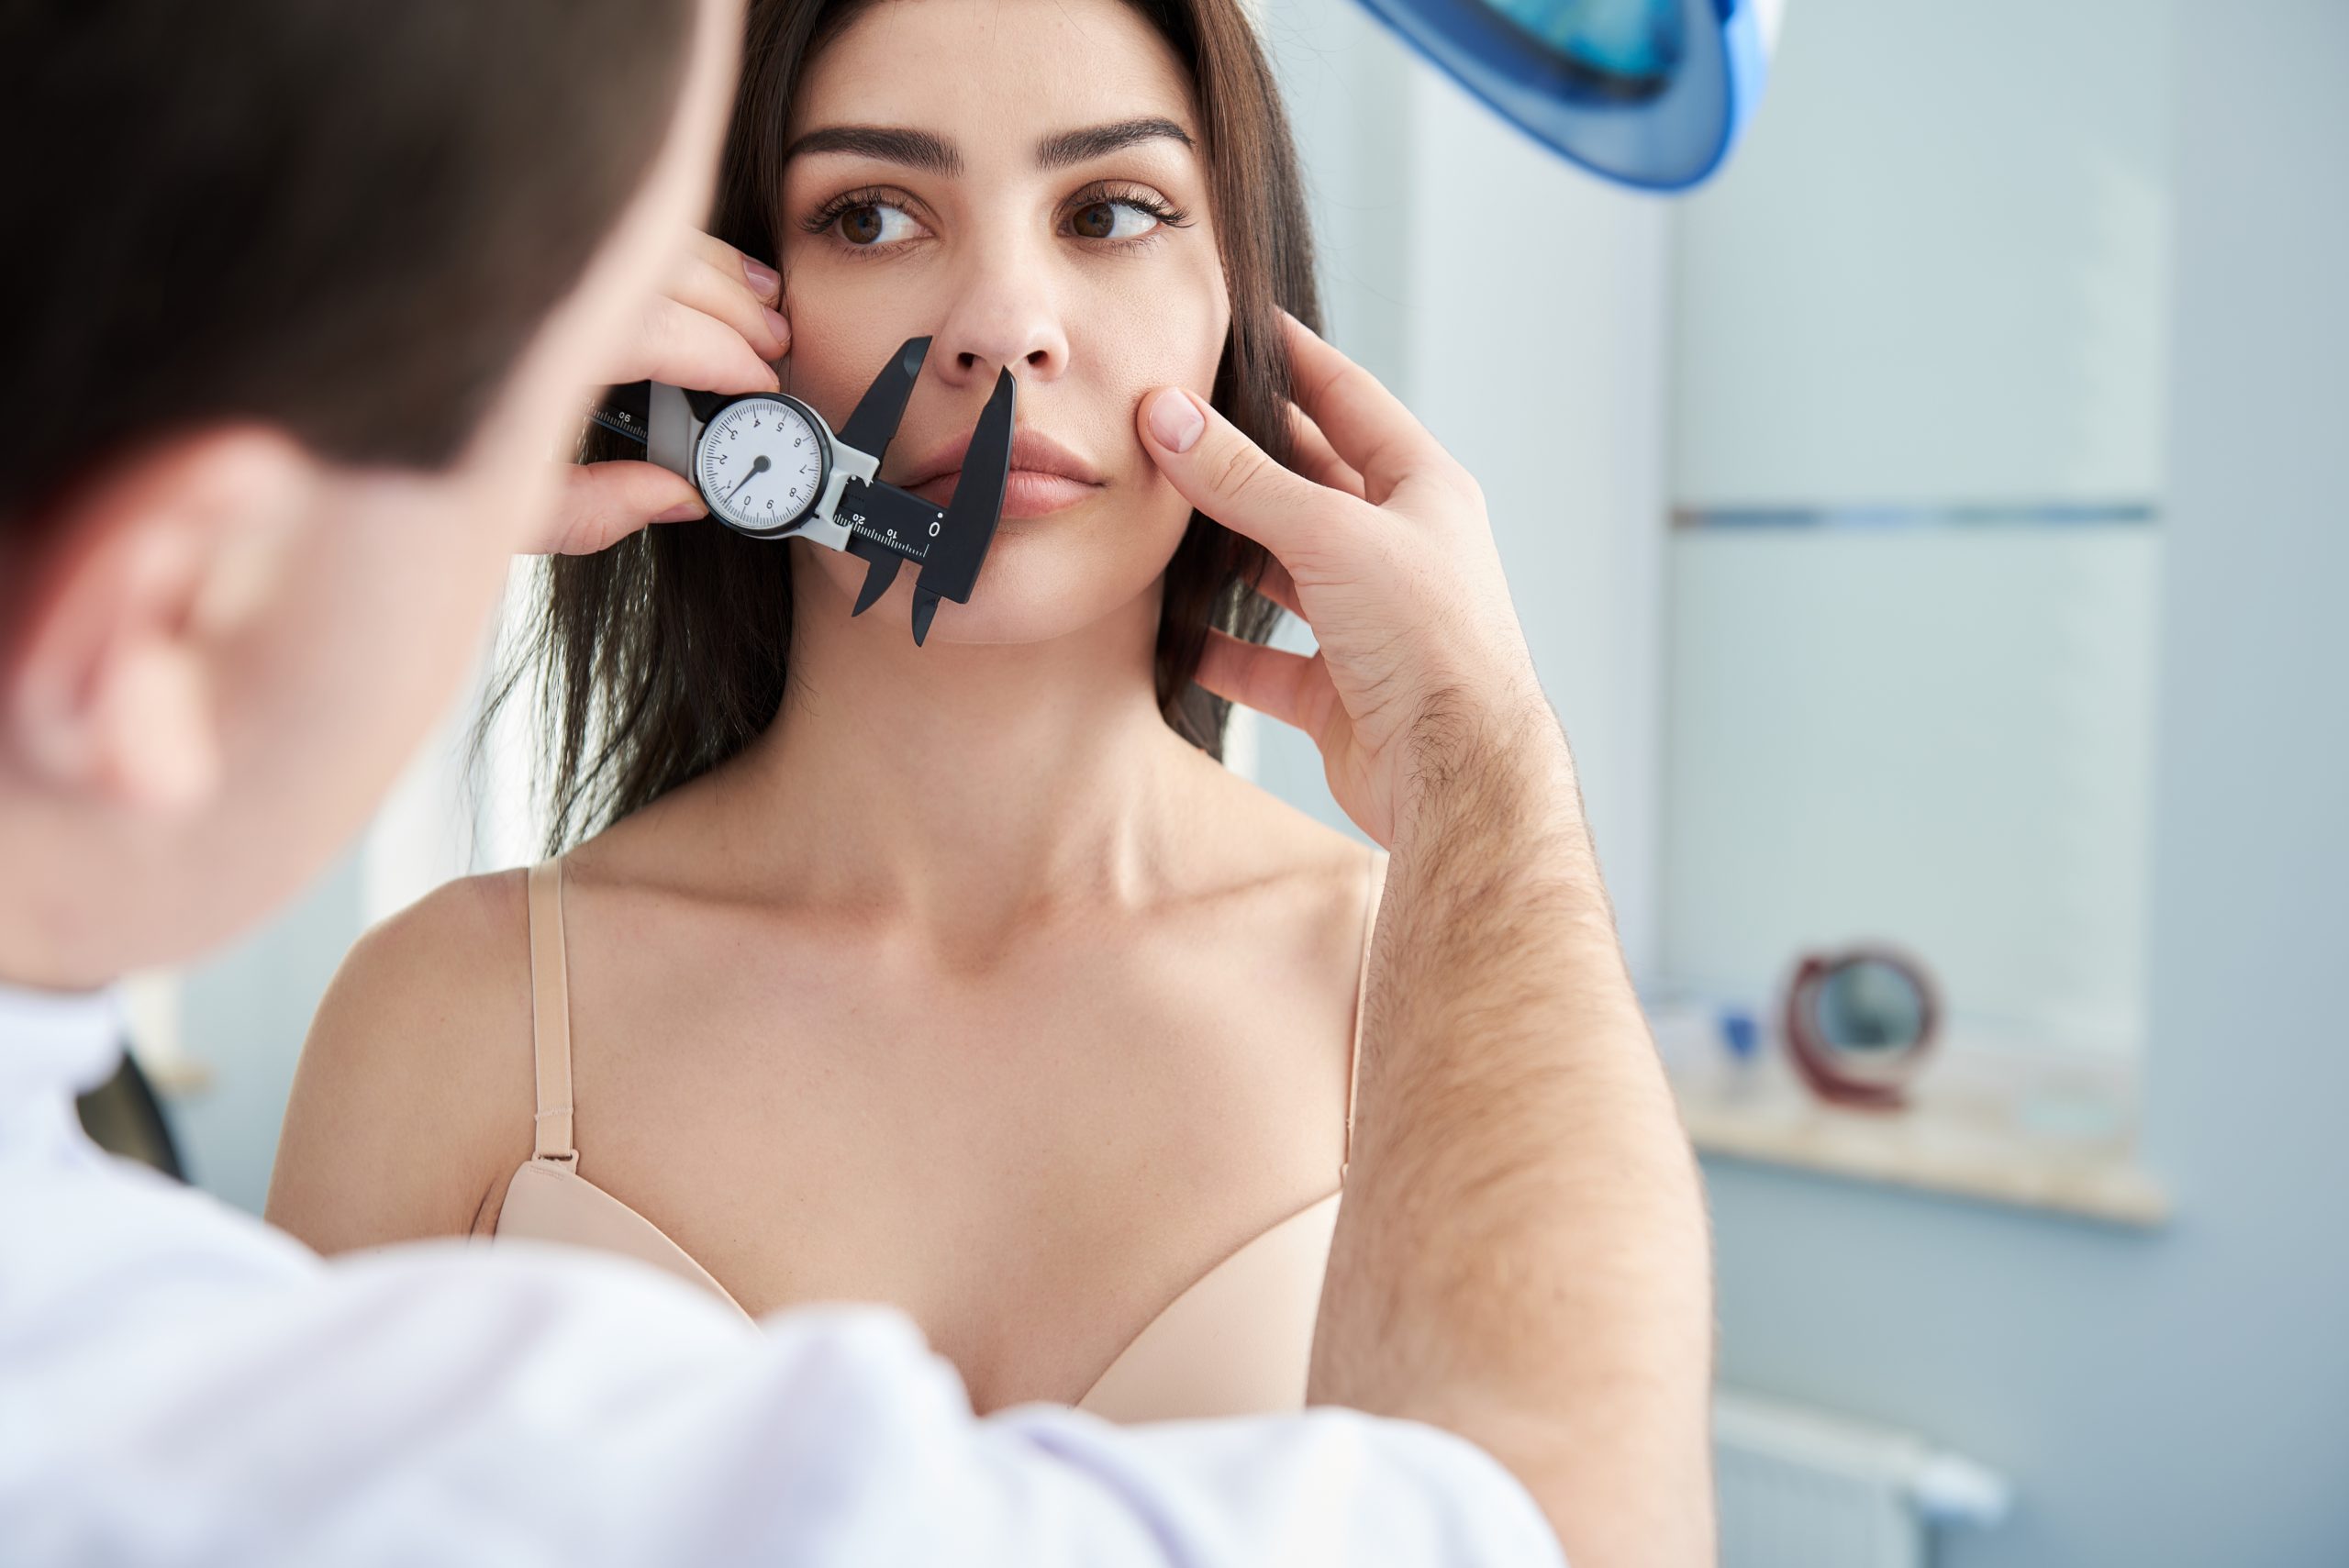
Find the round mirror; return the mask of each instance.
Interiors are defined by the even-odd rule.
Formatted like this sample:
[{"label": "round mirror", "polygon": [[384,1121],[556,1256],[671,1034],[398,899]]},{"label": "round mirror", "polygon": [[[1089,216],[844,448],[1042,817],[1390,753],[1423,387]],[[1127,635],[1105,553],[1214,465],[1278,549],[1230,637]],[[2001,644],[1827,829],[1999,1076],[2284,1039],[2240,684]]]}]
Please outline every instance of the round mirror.
[{"label": "round mirror", "polygon": [[1798,966],[1786,1000],[1785,1032],[1793,1061],[1811,1087],[1824,1097],[1841,1103],[1895,1107],[1934,1039],[1940,1012],[1935,989],[1921,965],[1910,957],[1883,949],[1861,949],[1835,954],[1806,956]]}]

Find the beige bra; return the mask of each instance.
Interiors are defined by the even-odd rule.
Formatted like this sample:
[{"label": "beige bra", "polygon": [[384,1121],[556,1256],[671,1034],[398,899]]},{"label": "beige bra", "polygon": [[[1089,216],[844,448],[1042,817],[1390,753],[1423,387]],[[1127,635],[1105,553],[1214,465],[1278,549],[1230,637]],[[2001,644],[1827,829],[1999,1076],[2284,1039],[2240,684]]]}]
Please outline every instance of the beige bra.
[{"label": "beige bra", "polygon": [[[1079,1407],[1121,1422],[1292,1411],[1303,1406],[1317,1307],[1343,1186],[1263,1232],[1219,1262],[1169,1303],[1117,1357],[1079,1401]],[[537,1109],[534,1154],[513,1173],[494,1234],[587,1246],[628,1255],[676,1273],[743,1313],[732,1295],[651,1221],[579,1174],[573,1135],[567,974],[562,920],[562,863],[560,856],[531,868],[529,884]],[[1358,981],[1353,1059],[1356,1070],[1369,946],[1387,857],[1374,851],[1366,864],[1362,979]],[[1355,1073],[1350,1074],[1345,1147],[1350,1153]]]}]

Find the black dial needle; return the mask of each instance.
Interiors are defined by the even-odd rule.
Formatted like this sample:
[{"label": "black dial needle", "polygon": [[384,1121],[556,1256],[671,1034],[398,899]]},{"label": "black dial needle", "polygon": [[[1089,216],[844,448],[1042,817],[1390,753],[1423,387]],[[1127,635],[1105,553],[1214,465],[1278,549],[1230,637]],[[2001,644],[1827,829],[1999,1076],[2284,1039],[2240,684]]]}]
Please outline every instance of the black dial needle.
[{"label": "black dial needle", "polygon": [[756,458],[743,480],[727,493],[724,501],[730,504],[736,495],[757,476],[768,471],[771,466],[769,458],[763,453]]}]

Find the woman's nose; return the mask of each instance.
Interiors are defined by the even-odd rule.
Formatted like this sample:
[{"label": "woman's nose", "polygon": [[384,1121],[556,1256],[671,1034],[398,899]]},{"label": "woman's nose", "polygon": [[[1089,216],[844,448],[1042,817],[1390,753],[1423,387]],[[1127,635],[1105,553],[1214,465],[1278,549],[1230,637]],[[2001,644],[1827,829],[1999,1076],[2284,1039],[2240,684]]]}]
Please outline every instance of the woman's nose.
[{"label": "woman's nose", "polygon": [[976,264],[953,302],[932,346],[931,360],[952,385],[981,385],[992,383],[998,368],[1008,368],[1023,383],[1054,379],[1067,367],[1069,346],[1061,317],[1041,278],[1041,259],[1005,254]]}]

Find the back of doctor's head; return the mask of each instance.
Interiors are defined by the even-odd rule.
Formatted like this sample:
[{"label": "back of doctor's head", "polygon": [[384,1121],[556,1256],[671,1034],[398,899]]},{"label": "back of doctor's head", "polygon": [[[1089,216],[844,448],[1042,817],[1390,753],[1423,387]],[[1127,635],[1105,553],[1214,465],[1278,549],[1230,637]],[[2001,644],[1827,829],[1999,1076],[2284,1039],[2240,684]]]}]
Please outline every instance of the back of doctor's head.
[{"label": "back of doctor's head", "polygon": [[[362,818],[465,668],[511,550],[551,495],[553,458],[593,373],[706,205],[740,23],[735,0],[0,0],[0,144],[11,162],[0,286],[0,978],[104,979],[103,969],[173,959],[234,929],[306,878]],[[69,858],[83,882],[135,884],[137,911],[78,906],[63,888]],[[43,929],[5,906],[46,900]]]},{"label": "back of doctor's head", "polygon": [[20,529],[48,493],[120,445],[217,418],[252,417],[280,428],[323,454],[352,462],[437,467],[456,455],[549,308],[575,281],[665,137],[689,42],[692,0],[39,0],[0,5],[0,146],[9,162],[6,309],[0,309],[0,517]]}]

